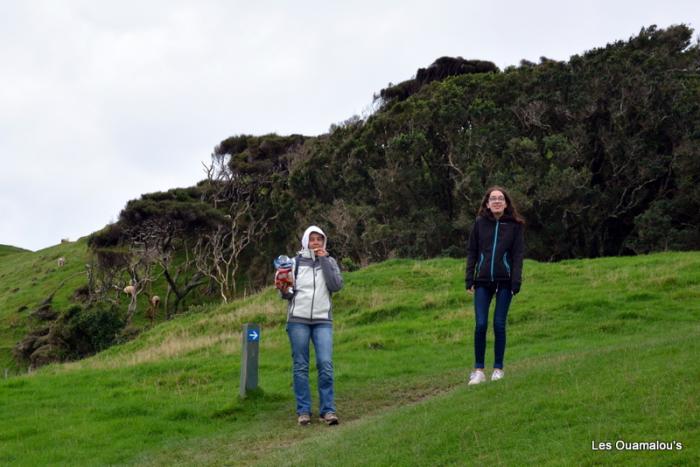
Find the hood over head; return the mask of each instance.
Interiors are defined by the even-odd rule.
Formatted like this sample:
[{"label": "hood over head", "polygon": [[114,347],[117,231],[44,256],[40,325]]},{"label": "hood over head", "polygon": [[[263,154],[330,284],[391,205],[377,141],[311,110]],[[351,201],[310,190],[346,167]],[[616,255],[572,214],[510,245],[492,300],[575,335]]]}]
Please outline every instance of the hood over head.
[{"label": "hood over head", "polygon": [[314,232],[321,234],[324,238],[323,243],[323,248],[326,248],[327,239],[327,235],[323,231],[323,230],[316,226],[312,225],[307,228],[304,233],[301,240],[302,248],[304,249],[308,249],[309,239],[311,233]]}]

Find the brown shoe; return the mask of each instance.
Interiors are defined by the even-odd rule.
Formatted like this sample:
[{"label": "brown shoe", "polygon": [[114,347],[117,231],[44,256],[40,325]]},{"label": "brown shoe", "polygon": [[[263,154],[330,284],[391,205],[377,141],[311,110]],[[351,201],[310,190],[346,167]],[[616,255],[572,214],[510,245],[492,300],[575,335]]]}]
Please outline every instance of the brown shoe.
[{"label": "brown shoe", "polygon": [[300,414],[298,417],[298,424],[304,426],[308,425],[311,423],[311,419],[309,414]]},{"label": "brown shoe", "polygon": [[328,425],[335,425],[339,424],[339,420],[336,414],[332,412],[327,412],[327,413],[320,417],[320,422],[324,422]]}]

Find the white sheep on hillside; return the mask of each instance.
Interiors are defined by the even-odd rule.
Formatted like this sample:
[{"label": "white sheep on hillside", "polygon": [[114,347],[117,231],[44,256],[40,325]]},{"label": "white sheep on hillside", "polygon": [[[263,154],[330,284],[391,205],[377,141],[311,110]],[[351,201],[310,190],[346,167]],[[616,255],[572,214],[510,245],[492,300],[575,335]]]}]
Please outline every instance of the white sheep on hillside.
[{"label": "white sheep on hillside", "polygon": [[65,257],[60,257],[57,259],[57,263],[58,267],[63,267],[65,264]]},{"label": "white sheep on hillside", "polygon": [[123,292],[133,297],[135,297],[136,294],[136,290],[135,286],[131,285],[127,285],[129,286],[124,287]]}]

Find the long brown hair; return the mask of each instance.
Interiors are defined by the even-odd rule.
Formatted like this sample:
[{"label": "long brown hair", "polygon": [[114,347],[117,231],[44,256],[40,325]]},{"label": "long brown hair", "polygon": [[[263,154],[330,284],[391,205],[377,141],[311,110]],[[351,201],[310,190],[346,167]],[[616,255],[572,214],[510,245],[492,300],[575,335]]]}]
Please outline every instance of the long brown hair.
[{"label": "long brown hair", "polygon": [[500,191],[504,195],[507,205],[504,211],[504,216],[512,218],[516,222],[520,224],[525,224],[525,220],[518,212],[516,207],[507,191],[502,186],[493,186],[488,188],[483,198],[478,212],[478,216],[487,217],[494,217],[490,210],[487,206],[490,196],[493,191]]}]

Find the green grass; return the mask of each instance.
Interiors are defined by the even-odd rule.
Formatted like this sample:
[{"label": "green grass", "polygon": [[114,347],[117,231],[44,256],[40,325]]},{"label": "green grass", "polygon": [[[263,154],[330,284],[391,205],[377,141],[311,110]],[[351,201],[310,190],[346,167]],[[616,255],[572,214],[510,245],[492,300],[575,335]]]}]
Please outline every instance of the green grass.
[{"label": "green grass", "polygon": [[29,251],[18,247],[17,247],[1,244],[0,245],[0,257],[12,254],[23,252],[27,252]]},{"label": "green grass", "polygon": [[[12,348],[24,336],[31,325],[29,316],[51,293],[56,292],[52,302],[55,309],[66,310],[71,303],[71,297],[76,288],[86,283],[84,269],[87,257],[85,239],[77,242],[66,243],[34,252],[22,251],[9,247],[4,255],[0,252],[0,371],[7,367],[13,372],[20,370],[11,355]],[[57,261],[60,256],[66,259],[65,266],[58,268]]]},{"label": "green grass", "polygon": [[[35,252],[0,245],[0,374],[7,368],[12,374],[23,373],[27,369],[16,362],[12,355],[12,349],[26,334],[28,330],[46,324],[32,319],[31,315],[45,299],[54,294],[51,304],[54,310],[62,312],[79,303],[74,297],[75,290],[87,285],[86,264],[90,262],[90,256],[87,245],[87,237],[74,242],[64,243]],[[148,328],[150,324],[145,314],[148,304],[148,294],[144,292],[139,295],[138,311],[134,317],[132,325],[138,329]],[[152,286],[152,292],[165,300],[167,286],[161,274]],[[113,297],[119,300],[125,316],[128,307],[129,297],[115,289]],[[194,301],[211,300],[192,293],[183,302],[183,308]],[[61,257],[65,258],[65,265],[59,268],[57,260]],[[164,320],[162,306],[157,319]]]},{"label": "green grass", "polygon": [[[335,347],[336,394],[341,426],[330,428],[316,423],[304,429],[295,425],[289,346],[284,330],[284,305],[271,290],[224,306],[205,306],[145,332],[134,341],[113,348],[84,361],[46,367],[33,374],[0,381],[0,465],[69,465],[137,464],[142,465],[330,464],[353,465],[538,464],[561,465],[697,465],[700,461],[700,426],[698,414],[700,311],[700,253],[666,253],[647,256],[574,261],[549,264],[526,262],[524,288],[514,301],[510,312],[505,380],[468,388],[465,381],[473,359],[473,316],[471,300],[463,290],[463,260],[442,259],[424,261],[392,260],[346,275],[346,288],[335,297]],[[259,378],[262,391],[245,400],[238,399],[241,324],[252,320],[263,324]],[[681,451],[651,452],[592,451],[591,442],[678,440],[686,447]],[[492,336],[490,331],[486,364],[492,356]]]}]

